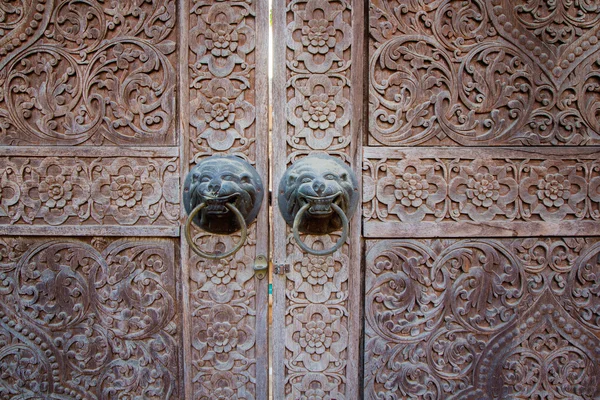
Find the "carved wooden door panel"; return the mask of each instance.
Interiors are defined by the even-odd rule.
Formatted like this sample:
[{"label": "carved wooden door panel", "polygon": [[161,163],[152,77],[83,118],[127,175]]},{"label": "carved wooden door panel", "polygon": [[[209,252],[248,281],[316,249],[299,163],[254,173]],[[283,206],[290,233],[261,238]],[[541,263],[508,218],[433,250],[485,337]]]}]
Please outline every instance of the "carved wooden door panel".
[{"label": "carved wooden door panel", "polygon": [[[182,234],[182,183],[189,168],[199,160],[212,155],[234,155],[251,163],[267,183],[267,61],[268,5],[263,1],[173,0],[88,1],[82,0],[11,0],[0,2],[0,398],[89,399],[141,398],[147,399],[267,398],[267,279],[257,279],[253,269],[255,255],[267,254],[267,201],[249,230],[247,244],[233,257],[210,262],[191,255]],[[208,252],[230,246],[234,238],[194,231],[195,242]]]},{"label": "carved wooden door panel", "polygon": [[595,2],[503,0],[435,1],[370,0],[369,8],[369,126],[363,153],[363,230],[365,238],[364,355],[364,397],[368,399],[596,399],[600,394],[600,295],[599,148],[600,10]]}]

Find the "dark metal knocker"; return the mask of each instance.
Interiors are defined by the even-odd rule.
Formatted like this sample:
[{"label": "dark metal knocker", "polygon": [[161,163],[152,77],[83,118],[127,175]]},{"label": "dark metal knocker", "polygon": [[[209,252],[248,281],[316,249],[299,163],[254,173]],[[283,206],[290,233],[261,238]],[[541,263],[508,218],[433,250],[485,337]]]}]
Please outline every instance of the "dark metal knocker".
[{"label": "dark metal knocker", "polygon": [[[358,204],[358,187],[356,177],[352,170],[337,158],[327,155],[310,155],[296,162],[287,170],[280,182],[278,200],[280,211],[287,224],[292,227],[295,240],[302,250],[315,255],[326,255],[337,251],[347,240],[349,229],[349,217],[355,210]],[[320,250],[312,249],[301,240],[300,232],[316,235],[323,235],[342,229],[341,237],[332,248]]]},{"label": "dark metal knocker", "polygon": [[[219,259],[227,257],[238,251],[246,241],[247,235],[247,226],[256,218],[262,202],[264,191],[262,181],[256,170],[249,163],[242,159],[234,156],[211,156],[200,161],[188,174],[185,181],[183,198],[186,211],[188,215],[185,225],[185,236],[192,250],[199,255],[208,259]],[[192,222],[206,232],[217,234],[230,234],[241,230],[241,240],[231,249],[223,253],[208,253],[201,250],[192,239],[191,232],[191,226]]]}]

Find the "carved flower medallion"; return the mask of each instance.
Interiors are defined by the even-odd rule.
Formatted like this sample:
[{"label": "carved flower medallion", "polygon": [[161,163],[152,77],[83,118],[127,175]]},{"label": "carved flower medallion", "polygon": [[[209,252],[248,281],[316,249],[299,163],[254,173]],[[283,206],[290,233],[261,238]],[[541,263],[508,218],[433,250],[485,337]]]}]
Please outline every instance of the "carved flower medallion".
[{"label": "carved flower medallion", "polygon": [[141,200],[142,196],[142,185],[139,179],[137,179],[132,173],[127,175],[119,176],[115,177],[110,186],[110,193],[111,199],[115,202],[118,207],[125,207],[131,208],[135,206],[137,202]]},{"label": "carved flower medallion", "polygon": [[216,322],[211,326],[208,327],[207,332],[207,344],[217,353],[227,353],[237,346],[238,340],[238,330],[227,321],[220,322]]},{"label": "carved flower medallion", "polygon": [[494,176],[488,173],[483,174],[481,173],[477,173],[467,181],[466,195],[474,205],[481,207],[489,208],[499,197],[500,184]]},{"label": "carved flower medallion", "polygon": [[237,50],[238,44],[239,36],[235,29],[235,26],[222,22],[213,22],[210,26],[206,33],[206,43],[207,49],[209,49],[212,55],[216,57],[227,57]]},{"label": "carved flower medallion", "polygon": [[300,335],[299,345],[309,354],[322,354],[331,346],[333,339],[332,340],[333,333],[332,329],[324,321],[320,320],[315,321],[311,320],[301,328],[299,335]]},{"label": "carved flower medallion", "polygon": [[214,97],[205,105],[206,119],[212,129],[223,130],[229,129],[235,120],[235,106],[227,97]]},{"label": "carved flower medallion", "polygon": [[67,203],[73,197],[73,186],[70,181],[66,180],[65,176],[61,175],[54,176],[49,175],[39,184],[39,196],[44,205],[50,209],[56,208],[60,209],[64,208]]},{"label": "carved flower medallion", "polygon": [[334,274],[334,261],[333,257],[328,257],[324,259],[320,257],[305,257],[302,259],[300,272],[303,278],[312,285],[324,285]]},{"label": "carved flower medallion", "polygon": [[335,32],[335,28],[325,19],[315,19],[313,20],[309,20],[306,25],[302,27],[302,44],[307,47],[308,51],[313,54],[325,54],[329,52],[332,47],[336,45]]},{"label": "carved flower medallion", "polygon": [[207,276],[214,284],[221,285],[225,285],[232,281],[232,279],[236,277],[237,269],[231,266],[227,260],[223,259],[216,263],[207,268],[205,272]]},{"label": "carved flower medallion", "polygon": [[324,130],[329,128],[331,123],[335,123],[337,116],[335,112],[337,107],[336,103],[330,97],[327,93],[323,93],[319,94],[310,95],[308,99],[303,102],[302,109],[302,118],[308,125],[312,129],[317,129]]},{"label": "carved flower medallion", "polygon": [[402,175],[402,177],[396,180],[395,185],[396,190],[394,192],[396,198],[405,206],[420,207],[425,199],[430,195],[428,191],[429,187],[429,183],[418,174],[412,174],[407,172]]},{"label": "carved flower medallion", "polygon": [[562,206],[571,194],[569,190],[570,188],[570,183],[562,174],[547,174],[544,178],[539,180],[537,187],[538,188],[537,193],[538,198],[548,207],[558,207]]}]

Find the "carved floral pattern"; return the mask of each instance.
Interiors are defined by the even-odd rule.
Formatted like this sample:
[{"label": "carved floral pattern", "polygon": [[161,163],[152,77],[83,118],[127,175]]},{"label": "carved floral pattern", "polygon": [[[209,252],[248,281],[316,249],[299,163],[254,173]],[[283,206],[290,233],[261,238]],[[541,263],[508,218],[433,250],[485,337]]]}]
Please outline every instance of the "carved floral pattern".
[{"label": "carved floral pattern", "polygon": [[167,226],[177,224],[179,216],[178,170],[176,160],[172,158],[118,157],[95,158],[81,157],[4,157],[0,169],[0,223],[17,225],[21,223],[59,225],[79,225],[91,220],[98,224],[109,224],[132,225],[138,223],[153,224]]},{"label": "carved floral pattern", "polygon": [[175,51],[175,3],[168,0],[98,4],[73,0],[62,0],[54,4],[41,1],[6,3],[0,11],[0,49],[0,145],[76,145],[80,144],[157,145],[176,145],[174,121]]},{"label": "carved floral pattern", "polygon": [[600,9],[595,2],[510,0],[472,0],[464,2],[440,1],[424,3],[416,1],[371,0],[369,13],[370,45],[369,83],[370,101],[369,144],[394,146],[417,145],[592,145],[600,142],[600,126],[598,122],[598,53],[600,49]]},{"label": "carved floral pattern", "polygon": [[368,225],[371,220],[390,222],[399,220],[412,222],[441,221],[576,221],[598,219],[597,163],[595,154],[581,155],[574,152],[572,156],[566,154],[560,158],[552,155],[511,152],[506,152],[506,158],[497,152],[491,152],[489,157],[473,157],[466,151],[458,150],[436,156],[437,150],[429,150],[428,156],[421,152],[415,152],[415,156],[404,159],[376,157],[366,159],[363,180],[363,214]]},{"label": "carved floral pattern", "polygon": [[[353,94],[352,71],[353,35],[357,34],[352,30],[353,10],[351,2],[344,0],[287,0],[284,9],[274,10],[283,30],[274,34],[283,36],[286,52],[281,54],[280,76],[285,77],[285,87],[277,88],[287,103],[279,109],[285,114],[285,148],[275,149],[286,153],[285,165],[279,166],[284,169],[299,158],[315,152],[326,152],[351,163],[351,140],[356,137],[351,128]],[[290,230],[274,234],[286,237],[286,262],[290,264],[290,272],[286,274],[285,294],[273,301],[281,304],[280,312],[285,312],[285,324],[285,351],[281,360],[286,370],[278,376],[285,377],[282,392],[274,395],[291,399],[343,399],[354,385],[347,382],[348,350],[350,344],[348,299],[350,266],[349,246],[345,245],[329,257],[318,257],[305,254],[296,246]],[[310,247],[321,249],[333,246],[340,234],[320,236],[303,235],[304,242]]]},{"label": "carved floral pattern", "polygon": [[596,239],[580,238],[551,239],[527,238],[528,239],[413,240],[371,241],[367,259],[366,291],[365,398],[489,399],[502,397],[525,398],[541,394],[558,399],[591,399],[599,395],[596,371],[599,366],[598,314],[591,311],[600,304],[593,280],[598,270],[597,259],[600,249]]},{"label": "carved floral pattern", "polygon": [[256,34],[255,27],[256,5],[249,2],[194,1],[190,11],[190,43],[189,61],[190,93],[190,121],[191,129],[190,142],[193,159],[219,152],[239,155],[253,162],[255,137],[254,126],[256,117],[255,112],[255,66]]},{"label": "carved floral pattern", "polygon": [[56,240],[3,237],[0,241],[1,276],[0,301],[0,396],[10,398],[23,395],[33,398],[61,397],[98,399],[113,395],[128,398],[175,399],[180,391],[180,373],[178,369],[180,353],[180,335],[178,324],[173,241],[157,239],[141,241],[123,240],[112,241],[100,252],[84,241],[66,239]]}]

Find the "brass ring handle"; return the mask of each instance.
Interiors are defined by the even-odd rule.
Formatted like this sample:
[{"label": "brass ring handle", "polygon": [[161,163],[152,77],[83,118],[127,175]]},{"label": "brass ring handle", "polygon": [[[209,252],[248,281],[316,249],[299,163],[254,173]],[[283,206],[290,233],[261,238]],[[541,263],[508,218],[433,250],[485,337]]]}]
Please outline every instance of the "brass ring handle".
[{"label": "brass ring handle", "polygon": [[299,210],[295,217],[293,225],[293,232],[296,242],[301,249],[310,254],[321,256],[327,255],[332,253],[339,249],[346,241],[348,237],[349,227],[349,222],[347,216],[340,207],[335,204],[331,204],[331,206],[336,212],[342,220],[342,233],[341,237],[334,246],[328,249],[320,250],[315,250],[309,247],[301,240],[299,230],[298,230],[301,219],[304,214],[312,204],[307,203]]},{"label": "brass ring handle", "polygon": [[185,237],[192,250],[203,258],[216,260],[225,258],[234,254],[243,246],[247,238],[247,226],[244,217],[238,209],[233,204],[225,203],[225,206],[234,213],[241,227],[241,237],[239,242],[230,250],[224,253],[205,253],[196,245],[192,239],[191,232],[191,225],[193,220],[200,211],[208,205],[204,202],[194,208],[190,214],[189,214],[185,224]]}]

